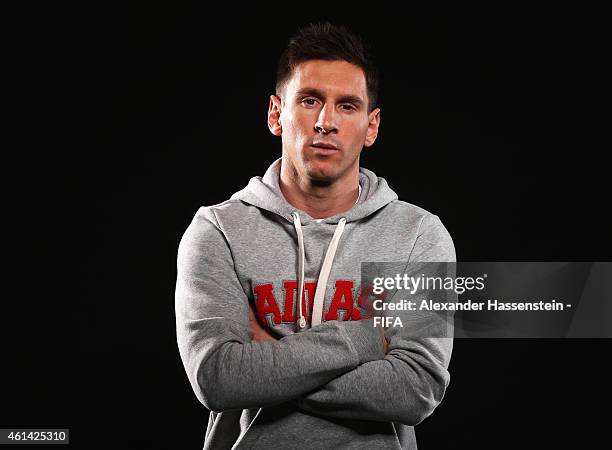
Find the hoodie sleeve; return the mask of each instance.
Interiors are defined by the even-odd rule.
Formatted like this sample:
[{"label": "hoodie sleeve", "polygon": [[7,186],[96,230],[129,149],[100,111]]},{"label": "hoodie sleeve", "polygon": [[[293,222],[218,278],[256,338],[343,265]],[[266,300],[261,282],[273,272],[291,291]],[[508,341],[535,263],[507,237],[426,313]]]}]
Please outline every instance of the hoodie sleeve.
[{"label": "hoodie sleeve", "polygon": [[358,322],[327,322],[304,332],[287,336],[277,341],[253,341],[248,316],[249,301],[236,275],[230,249],[220,229],[202,213],[198,213],[182,237],[178,250],[175,306],[178,347],[188,378],[197,397],[207,408],[214,412],[267,406],[295,399],[366,362],[384,357],[382,340],[378,331]]},{"label": "hoodie sleeve", "polygon": [[[427,329],[429,336],[448,336],[438,338],[409,336],[409,328],[392,327],[385,330],[385,334],[389,341],[388,352],[384,359],[365,363],[353,370],[342,375],[298,400],[298,405],[305,411],[337,418],[395,422],[414,426],[430,415],[442,399],[450,379],[448,370],[452,348],[452,326],[449,331],[448,320],[437,321],[434,314],[421,317],[422,322],[414,324],[421,329]],[[409,258],[409,262],[455,262],[455,250],[449,234],[437,216],[429,215],[422,220],[418,237]],[[447,327],[439,334],[431,327]]]}]

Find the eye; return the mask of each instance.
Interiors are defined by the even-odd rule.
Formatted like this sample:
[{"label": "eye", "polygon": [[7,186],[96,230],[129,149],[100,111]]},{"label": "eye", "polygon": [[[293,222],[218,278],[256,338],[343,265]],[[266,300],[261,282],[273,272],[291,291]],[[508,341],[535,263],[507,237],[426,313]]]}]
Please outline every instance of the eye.
[{"label": "eye", "polygon": [[352,111],[356,110],[355,106],[351,104],[341,104],[340,106],[342,110],[349,112]]},{"label": "eye", "polygon": [[317,99],[312,97],[308,97],[301,100],[301,102],[304,106],[311,107],[316,105],[317,103]]}]

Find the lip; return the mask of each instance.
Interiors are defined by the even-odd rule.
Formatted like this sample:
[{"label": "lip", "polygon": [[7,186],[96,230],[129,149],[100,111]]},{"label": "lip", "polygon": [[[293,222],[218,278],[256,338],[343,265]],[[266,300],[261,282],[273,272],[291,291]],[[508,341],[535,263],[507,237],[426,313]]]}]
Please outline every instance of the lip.
[{"label": "lip", "polygon": [[318,146],[314,144],[310,147],[314,149],[314,153],[322,156],[331,155],[339,152],[339,148],[329,146],[329,147]]},{"label": "lip", "polygon": [[322,141],[315,141],[311,146],[314,150],[315,154],[324,156],[334,154],[339,152],[339,148],[335,145],[331,143]]},{"label": "lip", "polygon": [[331,143],[320,141],[318,142],[313,142],[312,146],[317,148],[321,148],[328,149],[338,150],[338,147]]}]

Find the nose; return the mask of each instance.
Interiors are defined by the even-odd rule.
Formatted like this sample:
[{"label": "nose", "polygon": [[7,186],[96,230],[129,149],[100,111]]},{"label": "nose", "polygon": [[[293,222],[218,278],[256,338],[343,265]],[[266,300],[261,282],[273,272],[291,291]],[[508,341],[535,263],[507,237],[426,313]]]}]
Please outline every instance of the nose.
[{"label": "nose", "polygon": [[315,124],[315,130],[319,133],[328,134],[334,131],[337,131],[336,116],[335,111],[333,105],[325,104],[321,109],[319,115]]}]

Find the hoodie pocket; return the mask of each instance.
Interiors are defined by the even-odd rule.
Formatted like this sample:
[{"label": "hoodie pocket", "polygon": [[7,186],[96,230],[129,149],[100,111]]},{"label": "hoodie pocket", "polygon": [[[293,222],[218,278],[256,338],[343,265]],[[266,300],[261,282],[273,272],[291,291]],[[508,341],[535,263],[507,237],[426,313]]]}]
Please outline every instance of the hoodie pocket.
[{"label": "hoodie pocket", "polygon": [[391,423],[358,420],[336,419],[312,414],[301,411],[292,402],[280,405],[261,409],[244,434],[231,449],[240,450],[252,449],[254,450],[275,448],[309,450],[322,450],[326,449],[341,450],[370,448],[391,449],[401,449],[396,431]]}]

